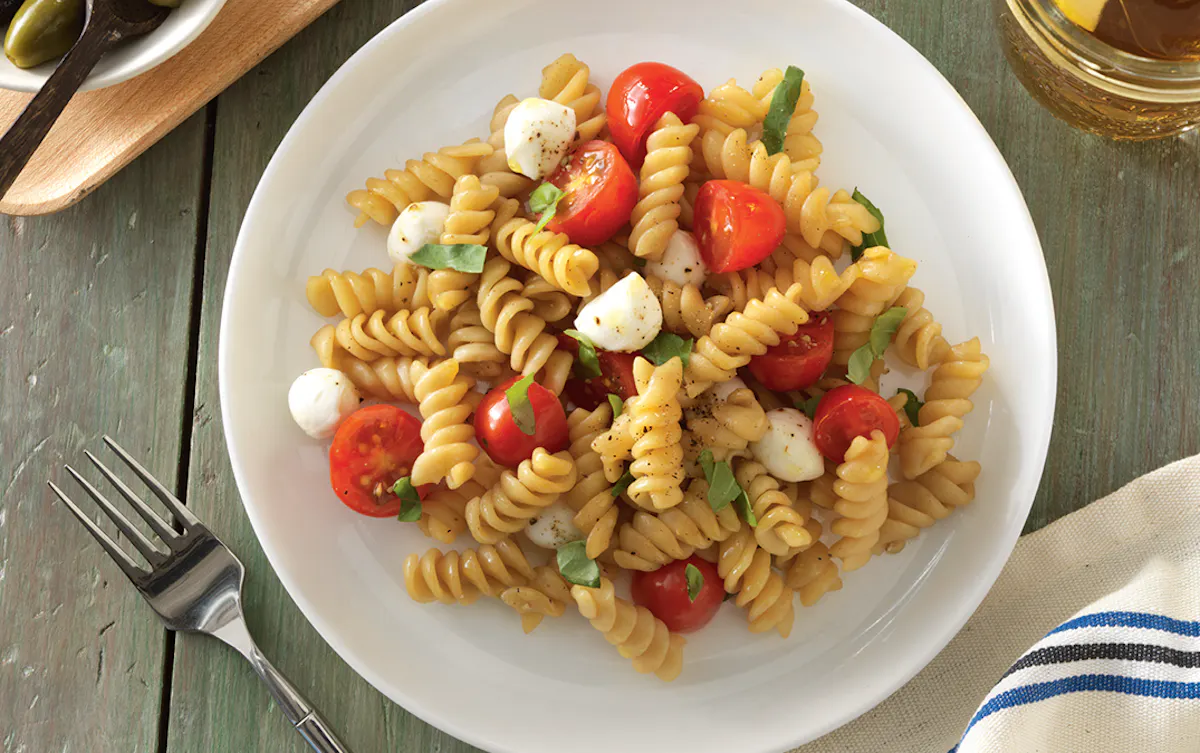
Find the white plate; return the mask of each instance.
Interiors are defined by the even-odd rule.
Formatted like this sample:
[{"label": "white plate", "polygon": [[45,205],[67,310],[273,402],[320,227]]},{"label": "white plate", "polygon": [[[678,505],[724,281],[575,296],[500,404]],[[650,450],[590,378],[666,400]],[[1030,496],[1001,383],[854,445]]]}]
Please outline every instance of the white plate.
[{"label": "white plate", "polygon": [[[212,21],[227,0],[184,0],[180,7],[172,10],[160,27],[151,33],[131,41],[105,56],[97,65],[81,86],[80,91],[89,91],[117,84],[142,74],[170,58],[192,42]],[[58,64],[57,60],[29,69],[20,69],[0,54],[0,89],[30,92],[39,90]],[[0,26],[0,35],[5,27]]]},{"label": "white plate", "polygon": [[[420,717],[462,739],[489,750],[522,753],[782,751],[826,733],[871,708],[917,673],[961,627],[997,577],[1027,516],[1042,471],[1055,404],[1056,352],[1051,295],[1037,237],[1017,185],[981,125],[935,68],[889,30],[842,0],[740,0],[703,13],[692,0],[606,0],[603,6],[558,0],[443,0],[426,3],[385,30],[348,61],[306,108],[276,153],[248,209],[231,266],[222,321],[219,372],[226,438],[245,507],[270,561],[301,610],[339,654],[375,687]],[[413,527],[360,517],[339,505],[329,490],[323,447],[304,437],[289,419],[285,392],[296,374],[317,364],[306,340],[322,322],[304,302],[305,278],[325,268],[350,269],[388,265],[382,228],[354,229],[342,195],[403,158],[484,134],[492,106],[503,94],[536,92],[541,67],[568,49],[588,63],[602,88],[624,67],[647,58],[675,64],[709,87],[735,76],[748,86],[764,68],[796,64],[805,70],[816,94],[824,185],[861,189],[885,210],[894,248],[922,263],[915,280],[955,341],[979,334],[993,364],[955,452],[985,462],[976,503],[931,530],[903,552],[845,576],[845,588],[810,609],[800,608],[792,638],[749,635],[739,610],[727,607],[707,630],[688,638],[683,675],[671,685],[637,673],[577,615],[547,621],[532,637],[522,635],[511,612],[495,601],[466,608],[415,604],[405,595],[401,565],[405,555],[431,545]]]}]

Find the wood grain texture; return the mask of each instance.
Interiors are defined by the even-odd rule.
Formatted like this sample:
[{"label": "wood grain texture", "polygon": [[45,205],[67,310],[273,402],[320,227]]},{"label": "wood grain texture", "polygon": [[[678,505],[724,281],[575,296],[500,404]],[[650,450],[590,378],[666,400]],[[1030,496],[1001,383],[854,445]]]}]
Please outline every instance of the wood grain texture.
[{"label": "wood grain texture", "polygon": [[[0,202],[0,214],[35,215],[58,211],[73,204],[125,166],[332,5],[338,0],[230,0],[200,37],[181,52],[152,71],[117,86],[77,95],[8,194]],[[13,122],[33,95],[0,91],[0,125]]]},{"label": "wood grain texture", "polygon": [[[6,753],[57,753],[61,751],[112,751],[152,753],[157,750],[166,633],[128,581],[62,505],[53,500],[45,485],[49,477],[64,482],[61,463],[85,464],[83,449],[101,450],[99,435],[110,432],[172,484],[179,459],[197,220],[204,152],[203,119],[192,119],[84,204],[52,218],[0,218],[0,431],[0,749]],[[86,500],[69,481],[62,487]]]}]

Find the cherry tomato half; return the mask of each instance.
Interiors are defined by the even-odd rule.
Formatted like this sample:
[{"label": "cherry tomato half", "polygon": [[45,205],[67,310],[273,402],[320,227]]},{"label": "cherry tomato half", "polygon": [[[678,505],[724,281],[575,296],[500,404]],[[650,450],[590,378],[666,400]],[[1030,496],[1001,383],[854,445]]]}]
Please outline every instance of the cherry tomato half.
[{"label": "cherry tomato half", "polygon": [[392,405],[374,405],[361,408],[349,415],[335,433],[330,451],[331,484],[339,499],[356,512],[373,517],[394,517],[400,512],[401,502],[391,491],[396,481],[410,474],[412,465],[423,448],[420,432],[421,424],[417,418]]},{"label": "cherry tomato half", "polygon": [[505,391],[522,377],[516,376],[490,390],[476,409],[474,425],[478,441],[495,463],[515,468],[524,460],[531,458],[534,450],[540,447],[551,453],[559,452],[568,446],[568,425],[564,409],[554,393],[535,382],[529,386],[528,395],[534,414],[535,427],[533,435],[527,435],[518,428],[513,418]]},{"label": "cherry tomato half", "polygon": [[[634,571],[632,579],[631,591],[634,602],[647,608],[673,632],[690,632],[700,629],[712,620],[722,603],[725,593],[716,566],[694,555],[686,560],[674,561],[653,572]],[[700,572],[703,582],[694,600],[689,599],[686,575],[686,567],[693,564]]]},{"label": "cherry tomato half", "polygon": [[667,112],[673,112],[682,122],[687,123],[694,117],[704,96],[703,88],[693,79],[677,69],[658,62],[644,62],[633,65],[618,75],[609,91],[606,103],[608,124],[613,141],[633,167],[640,167],[646,152],[646,139],[658,120]]},{"label": "cherry tomato half", "polygon": [[550,176],[549,182],[566,192],[559,202],[554,216],[546,226],[553,231],[566,233],[573,243],[587,247],[598,245],[609,239],[628,222],[638,198],[637,179],[621,153],[611,144],[597,140],[584,143],[568,156],[566,163]]},{"label": "cherry tomato half", "polygon": [[833,355],[833,321],[828,312],[821,311],[812,313],[808,322],[800,327],[794,335],[781,337],[781,343],[769,348],[765,354],[752,357],[749,366],[750,371],[761,384],[771,390],[778,391],[800,390],[810,386],[821,378]]},{"label": "cherry tomato half", "polygon": [[859,436],[869,436],[876,429],[883,431],[889,448],[895,443],[901,428],[898,417],[887,401],[872,391],[857,385],[845,385],[831,390],[823,396],[816,409],[814,421],[814,443],[825,458],[837,463],[842,463],[853,440]]},{"label": "cherry tomato half", "polygon": [[754,266],[771,254],[780,243],[786,230],[786,217],[782,208],[768,195],[743,183],[727,180],[707,181],[700,190],[694,208],[694,231],[702,257],[710,271],[717,273],[737,271]]},{"label": "cherry tomato half", "polygon": [[[607,399],[607,394],[615,394],[623,400],[636,396],[637,392],[633,369],[633,365],[637,354],[631,353],[612,352],[598,349],[597,354],[602,375],[590,379],[570,378],[566,384],[565,393],[576,406],[589,410],[593,410]],[[559,348],[577,354],[580,346],[575,339],[560,333],[558,337]]]}]

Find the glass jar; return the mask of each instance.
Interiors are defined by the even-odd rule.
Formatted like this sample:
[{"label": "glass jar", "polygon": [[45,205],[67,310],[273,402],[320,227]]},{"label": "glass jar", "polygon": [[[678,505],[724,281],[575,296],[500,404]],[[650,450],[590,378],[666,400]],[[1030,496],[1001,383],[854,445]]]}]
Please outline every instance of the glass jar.
[{"label": "glass jar", "polygon": [[1078,128],[1118,139],[1143,140],[1173,136],[1200,125],[1200,61],[1169,61],[1135,55],[1105,44],[1068,20],[1052,0],[994,0],[1004,50],[1015,73],[1032,95],[1059,118]]}]

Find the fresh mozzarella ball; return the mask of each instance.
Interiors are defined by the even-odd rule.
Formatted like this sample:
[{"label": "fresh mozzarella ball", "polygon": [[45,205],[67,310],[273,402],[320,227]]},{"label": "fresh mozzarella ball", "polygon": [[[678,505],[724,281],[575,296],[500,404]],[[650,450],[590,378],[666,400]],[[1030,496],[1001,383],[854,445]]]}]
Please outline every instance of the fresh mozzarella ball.
[{"label": "fresh mozzarella ball", "polygon": [[565,502],[559,501],[543,509],[539,515],[531,520],[526,527],[526,534],[531,543],[542,548],[555,550],[566,544],[583,538],[583,533],[572,523],[575,513]]},{"label": "fresh mozzarella ball", "polygon": [[640,350],[649,344],[660,332],[664,320],[660,303],[644,279],[636,273],[631,273],[584,306],[576,317],[575,328],[589,338],[599,348],[610,351],[631,352]]},{"label": "fresh mozzarella ball", "polygon": [[664,253],[659,260],[646,262],[646,273],[683,286],[690,284],[699,286],[705,281],[708,271],[701,257],[697,242],[692,233],[684,230],[677,230],[670,238]]},{"label": "fresh mozzarella ball", "polygon": [[534,179],[539,179],[555,171],[567,153],[575,137],[576,119],[574,110],[556,102],[538,98],[529,98],[522,101],[512,109],[504,128],[504,143],[509,167],[513,171]]},{"label": "fresh mozzarella ball", "polygon": [[801,411],[791,408],[781,408],[766,412],[769,427],[762,440],[749,444],[753,455],[777,479],[787,482],[798,482],[816,479],[824,473],[824,460],[814,443],[812,421]]},{"label": "fresh mozzarella ball", "polygon": [[303,373],[293,383],[288,394],[288,403],[293,419],[304,432],[313,438],[322,439],[332,436],[343,419],[358,408],[362,400],[357,390],[347,375],[339,370],[327,368],[316,368]]},{"label": "fresh mozzarella ball", "polygon": [[394,263],[407,263],[411,255],[428,243],[438,243],[450,212],[450,207],[446,204],[435,201],[425,201],[412,203],[401,212],[392,227],[387,240],[388,253]]},{"label": "fresh mozzarella ball", "polygon": [[735,390],[747,388],[747,385],[739,377],[735,377],[727,381],[715,384],[710,388],[709,392],[715,400],[726,401]]}]

